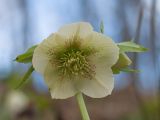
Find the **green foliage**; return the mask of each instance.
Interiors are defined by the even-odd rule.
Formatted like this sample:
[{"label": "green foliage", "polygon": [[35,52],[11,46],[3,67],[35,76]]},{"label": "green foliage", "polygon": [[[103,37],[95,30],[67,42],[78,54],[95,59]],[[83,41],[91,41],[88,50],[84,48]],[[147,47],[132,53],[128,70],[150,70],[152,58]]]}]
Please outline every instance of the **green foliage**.
[{"label": "green foliage", "polygon": [[100,26],[100,31],[103,35],[104,31],[104,25],[103,21],[101,21]]},{"label": "green foliage", "polygon": [[35,45],[33,46],[26,51],[26,52],[22,54],[17,56],[15,60],[16,61],[20,63],[30,63],[32,60],[33,53],[35,49],[37,46],[38,45]]},{"label": "green foliage", "polygon": [[129,58],[125,53],[120,53],[119,56],[119,58],[116,64],[113,66],[112,67],[113,74],[119,74],[121,72],[139,72],[139,70],[136,70],[129,68],[129,66],[132,62]]},{"label": "green foliage", "polygon": [[144,52],[148,50],[148,49],[131,41],[127,41],[129,42],[122,42],[117,44],[120,49],[120,51],[121,53],[126,52]]},{"label": "green foliage", "polygon": [[[31,63],[32,61],[33,54],[35,49],[37,46],[38,45],[35,45],[33,46],[26,51],[26,52],[22,54],[17,56],[15,60],[16,61],[20,63]],[[33,66],[31,66],[25,74],[20,82],[16,88],[17,89],[21,87],[28,79],[34,70]]]},{"label": "green foliage", "polygon": [[137,73],[141,71],[139,70],[138,70],[126,67],[126,68],[119,69],[121,70],[119,71],[128,72],[136,72]]},{"label": "green foliage", "polygon": [[33,66],[31,66],[25,74],[20,82],[16,88],[17,89],[21,87],[28,79],[34,70]]},{"label": "green foliage", "polygon": [[112,68],[113,74],[120,74],[120,72],[128,72],[126,73],[131,72],[136,72],[137,73],[141,71],[137,70],[127,67],[118,69],[117,68],[113,69]]},{"label": "green foliage", "polygon": [[127,68],[132,62],[129,58],[125,53],[120,53],[119,56],[119,58],[117,62],[113,67],[112,65],[112,70],[114,74],[119,74],[121,70],[122,72],[122,69]]},{"label": "green foliage", "polygon": [[119,58],[117,62],[113,67],[112,65],[112,70],[114,74],[118,74],[122,71],[123,72],[139,72],[139,70],[136,70],[129,68],[129,66],[131,63],[131,61],[125,53],[126,52],[144,52],[148,50],[148,49],[131,41],[127,41],[129,42],[122,42],[117,44],[117,45],[120,49],[120,51]]}]

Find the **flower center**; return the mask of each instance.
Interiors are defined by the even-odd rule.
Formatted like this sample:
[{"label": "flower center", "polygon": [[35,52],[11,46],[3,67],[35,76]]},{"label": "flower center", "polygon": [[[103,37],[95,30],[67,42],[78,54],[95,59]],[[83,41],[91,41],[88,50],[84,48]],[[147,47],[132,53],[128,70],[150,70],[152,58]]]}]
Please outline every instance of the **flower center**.
[{"label": "flower center", "polygon": [[72,77],[80,75],[81,76],[89,77],[93,76],[91,75],[93,71],[92,68],[92,67],[89,63],[89,62],[85,56],[83,55],[81,51],[72,51],[70,52],[69,52],[65,54],[64,55],[61,59],[60,62],[60,66],[58,66],[60,71],[62,72],[62,74],[66,76],[67,75],[69,75],[69,77]]},{"label": "flower center", "polygon": [[93,78],[95,74],[94,69],[95,69],[94,65],[91,64],[88,58],[89,56],[94,54],[95,52],[96,51],[92,48],[88,47],[83,48],[80,43],[80,41],[76,39],[77,40],[74,40],[67,42],[66,43],[63,47],[61,47],[58,49],[54,51],[54,55],[53,56],[50,60],[51,62],[57,70],[60,76],[64,77],[68,77],[70,80],[71,78],[73,79],[77,77],[79,78],[80,77],[92,79]]}]

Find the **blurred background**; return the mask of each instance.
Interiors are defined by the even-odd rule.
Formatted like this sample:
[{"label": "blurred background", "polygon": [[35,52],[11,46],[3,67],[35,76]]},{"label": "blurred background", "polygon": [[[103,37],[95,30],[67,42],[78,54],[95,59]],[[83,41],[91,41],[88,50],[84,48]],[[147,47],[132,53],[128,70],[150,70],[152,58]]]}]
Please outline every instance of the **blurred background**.
[{"label": "blurred background", "polygon": [[160,53],[159,55],[160,47],[160,0],[0,0],[0,77],[0,120],[81,120],[81,118],[77,104],[74,97],[64,100],[52,100],[45,85],[42,77],[38,73],[34,72],[32,76],[25,86],[18,90],[14,89],[21,79],[26,70],[28,69],[29,65],[20,64],[13,61],[16,57],[18,55],[24,52],[31,46],[40,43],[45,38],[65,24],[74,22],[83,21],[90,22],[94,27],[94,31],[100,31],[100,22],[104,21],[105,34],[111,37],[115,42],[119,42],[131,40],[150,49],[147,53],[133,54],[128,54],[133,61],[132,69],[133,68],[141,70],[141,73],[122,73],[119,75],[115,75],[115,88],[111,96],[101,99],[93,99],[85,96],[86,103],[92,120],[160,120],[160,59]]}]

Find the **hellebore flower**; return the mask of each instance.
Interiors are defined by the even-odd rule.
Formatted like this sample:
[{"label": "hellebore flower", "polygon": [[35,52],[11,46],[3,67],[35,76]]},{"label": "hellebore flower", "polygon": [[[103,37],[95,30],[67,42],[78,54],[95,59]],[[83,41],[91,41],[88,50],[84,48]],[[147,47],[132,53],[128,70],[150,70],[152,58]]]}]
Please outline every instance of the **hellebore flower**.
[{"label": "hellebore flower", "polygon": [[114,81],[113,74],[111,68],[117,61],[119,56],[119,49],[111,38],[107,37],[100,33],[94,32],[92,26],[88,23],[84,22],[75,23],[66,25],[60,28],[58,32],[52,34],[35,48],[33,55],[32,63],[35,70],[42,74],[46,83],[49,88],[52,98],[62,99],[68,98],[75,95],[76,93],[81,92],[88,96],[95,98],[99,98],[104,97],[108,95],[112,92],[114,85]]}]

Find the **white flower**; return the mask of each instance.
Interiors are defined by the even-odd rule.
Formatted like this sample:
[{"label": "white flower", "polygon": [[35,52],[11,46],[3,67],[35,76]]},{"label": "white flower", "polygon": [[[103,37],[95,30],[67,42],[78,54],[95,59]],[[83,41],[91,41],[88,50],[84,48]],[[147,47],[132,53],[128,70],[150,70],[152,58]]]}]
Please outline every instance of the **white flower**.
[{"label": "white flower", "polygon": [[104,97],[111,94],[112,90],[114,86],[114,81],[113,74],[111,68],[116,62],[118,59],[119,53],[119,49],[115,43],[109,38],[100,33],[94,32],[92,26],[88,23],[82,22],[78,22],[80,23],[75,23],[66,25],[61,28],[58,32],[51,35],[40,44],[38,46],[34,51],[32,63],[36,71],[40,72],[44,77],[45,81],[49,88],[51,93],[52,98],[63,99],[73,96],[78,92],[81,92],[88,96],[95,98],[99,98]]},{"label": "white flower", "polygon": [[29,99],[28,98],[23,92],[19,91],[12,91],[7,95],[6,102],[6,107],[9,112],[13,115],[17,115],[18,114],[24,110],[25,110],[25,109],[29,104]]}]

